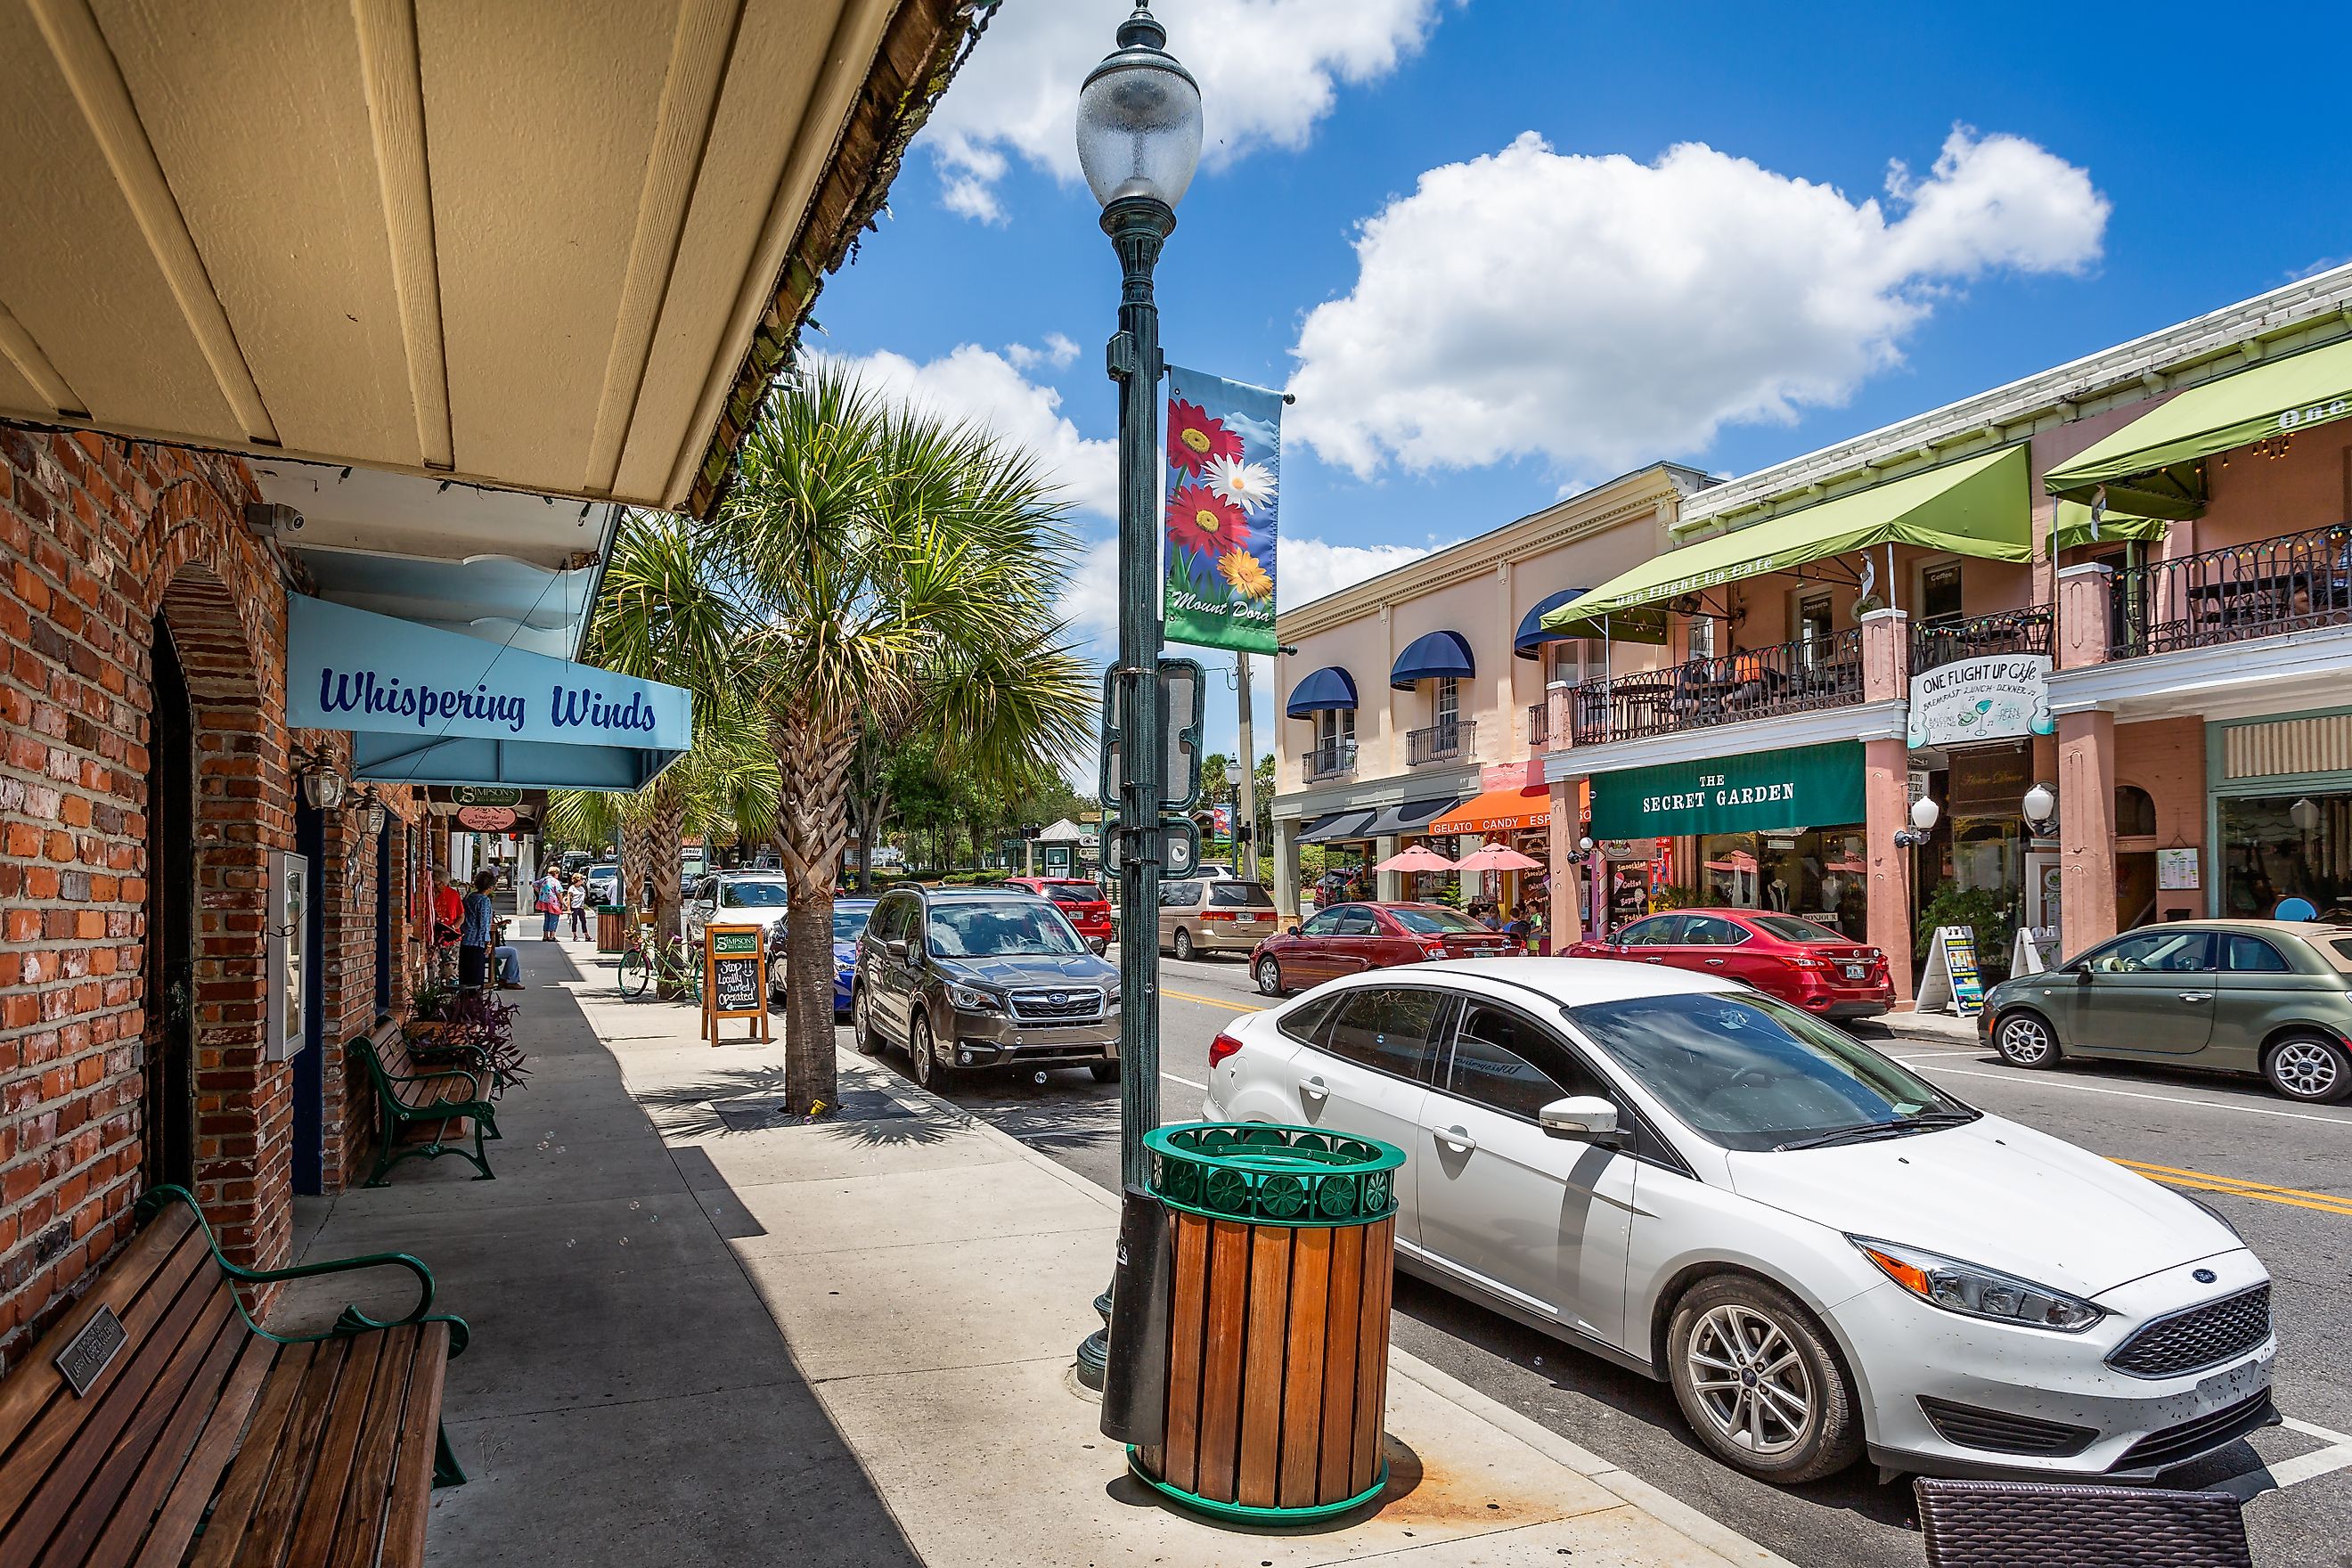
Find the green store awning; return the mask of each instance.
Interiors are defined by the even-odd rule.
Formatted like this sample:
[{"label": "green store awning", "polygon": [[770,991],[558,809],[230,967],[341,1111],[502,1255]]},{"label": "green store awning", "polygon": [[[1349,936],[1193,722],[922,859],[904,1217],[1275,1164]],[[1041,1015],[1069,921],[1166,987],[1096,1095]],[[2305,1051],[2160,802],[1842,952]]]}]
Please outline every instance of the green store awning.
[{"label": "green store awning", "polygon": [[1571,636],[1602,636],[1604,616],[1612,637],[1626,637],[1628,611],[1654,623],[1661,603],[1745,578],[1799,567],[1815,561],[1886,543],[1903,543],[1985,559],[2021,563],[2032,560],[2031,501],[2026,449],[2018,445],[1842,496],[1657,556],[1542,617],[1544,628]]},{"label": "green store awning", "polygon": [[2090,507],[2084,503],[2061,499],[2056,504],[2053,538],[2053,550],[2117,540],[2157,541],[2164,538],[2170,523],[2164,518],[2142,516],[2116,510],[2112,505],[2101,520],[2096,539],[2092,537]]},{"label": "green store awning", "polygon": [[[2087,503],[2101,486],[2107,488],[2109,507],[2173,517],[2195,516],[2195,510],[2168,510],[2146,504],[2151,497],[2180,505],[2178,496],[2198,458],[2352,416],[2352,339],[2255,365],[2186,390],[2046,473],[2044,486],[2050,493]],[[2201,489],[2193,500],[2201,510]]]},{"label": "green store awning", "polygon": [[1864,748],[1861,742],[1844,741],[1790,749],[1635,768],[1592,777],[1590,834],[1596,839],[1644,839],[1660,837],[1850,826],[1864,822]]}]

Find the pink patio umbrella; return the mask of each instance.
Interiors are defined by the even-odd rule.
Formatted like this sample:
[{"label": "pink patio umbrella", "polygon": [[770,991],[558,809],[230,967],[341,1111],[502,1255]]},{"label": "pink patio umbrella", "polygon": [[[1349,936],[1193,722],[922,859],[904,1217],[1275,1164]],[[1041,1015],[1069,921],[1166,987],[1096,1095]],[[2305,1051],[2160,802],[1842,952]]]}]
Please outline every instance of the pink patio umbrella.
[{"label": "pink patio umbrella", "polygon": [[1454,868],[1464,872],[1481,872],[1490,870],[1506,872],[1542,869],[1542,863],[1503,844],[1490,842],[1463,858]]},{"label": "pink patio umbrella", "polygon": [[1420,843],[1415,845],[1379,863],[1374,870],[1383,873],[1436,873],[1452,872],[1457,868],[1454,864]]}]

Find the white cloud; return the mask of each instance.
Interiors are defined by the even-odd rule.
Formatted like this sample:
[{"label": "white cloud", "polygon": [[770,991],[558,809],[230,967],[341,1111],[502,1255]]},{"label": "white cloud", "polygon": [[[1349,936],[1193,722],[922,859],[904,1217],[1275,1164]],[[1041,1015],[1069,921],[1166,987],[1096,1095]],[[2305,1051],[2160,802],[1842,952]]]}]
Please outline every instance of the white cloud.
[{"label": "white cloud", "polygon": [[1002,353],[973,344],[960,345],[945,356],[919,363],[894,352],[881,351],[866,356],[832,356],[884,394],[930,409],[946,417],[983,426],[1000,437],[1030,451],[1078,510],[1117,517],[1117,458],[1114,440],[1085,438],[1060,409],[1061,393],[1026,379],[1021,369],[1043,360],[1060,365],[1077,351],[1068,339],[1049,333],[1045,352],[1016,345]]},{"label": "white cloud", "polygon": [[1116,538],[1098,541],[1085,546],[1066,580],[1055,613],[1081,636],[1099,640],[1108,650],[1116,647],[1118,634],[1118,552]]},{"label": "white cloud", "polygon": [[1298,606],[1402,565],[1431,552],[1432,547],[1400,544],[1334,545],[1315,538],[1286,537],[1278,544],[1277,602],[1279,607]]},{"label": "white cloud", "polygon": [[2076,273],[2098,259],[2110,205],[2084,171],[2018,137],[1955,128],[1926,179],[1891,164],[1885,201],[1852,202],[1834,188],[1775,173],[1700,144],[1680,144],[1649,165],[1621,156],[1559,155],[1532,132],[1491,155],[1437,168],[1361,226],[1355,289],[1311,310],[1300,331],[1290,429],[1326,458],[1367,476],[1391,459],[1412,470],[1476,466],[1536,454],[1582,475],[1615,473],[1644,460],[1704,452],[1725,423],[1792,422],[1801,408],[1842,403],[1867,375],[1899,362],[1901,342],[1953,286],[1995,269]]},{"label": "white cloud", "polygon": [[1021,343],[1007,344],[1003,355],[1015,368],[1025,372],[1043,363],[1056,368],[1065,368],[1075,360],[1079,351],[1075,342],[1060,331],[1050,331],[1045,335],[1043,348]]},{"label": "white cloud", "polygon": [[[1170,48],[1202,84],[1204,119],[1203,164],[1212,170],[1261,147],[1300,148],[1332,106],[1339,86],[1375,82],[1422,45],[1436,20],[1440,0],[1190,0],[1161,18],[1170,25]],[[981,221],[1003,221],[994,188],[1005,171],[1008,152],[1066,181],[1078,178],[1073,124],[1077,91],[1087,72],[1112,48],[1121,5],[1078,5],[1070,0],[1018,0],[997,10],[982,40],[934,110],[924,134],[942,174],[944,205]]]}]

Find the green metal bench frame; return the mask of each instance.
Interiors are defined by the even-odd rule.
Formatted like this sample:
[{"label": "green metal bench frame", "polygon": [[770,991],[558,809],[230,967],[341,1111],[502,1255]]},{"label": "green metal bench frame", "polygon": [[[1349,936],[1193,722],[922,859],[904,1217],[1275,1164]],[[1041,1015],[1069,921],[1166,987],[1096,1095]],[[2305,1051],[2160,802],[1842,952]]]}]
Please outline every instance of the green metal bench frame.
[{"label": "green metal bench frame", "polygon": [[[383,1116],[383,1134],[375,1166],[364,1185],[370,1188],[389,1185],[385,1178],[393,1167],[408,1158],[435,1159],[451,1153],[472,1163],[479,1173],[475,1180],[494,1180],[483,1146],[486,1138],[498,1139],[494,1107],[484,1096],[477,1075],[453,1067],[415,1075],[395,1075],[386,1068],[371,1035],[354,1036],[345,1047],[365,1063]],[[414,1105],[399,1097],[398,1086],[448,1084],[463,1081],[467,1092],[464,1099],[437,1098]],[[469,1152],[459,1143],[444,1142],[442,1135],[448,1122],[460,1117],[472,1120],[474,1149]],[[404,1145],[401,1131],[410,1123],[437,1125],[429,1142]]]}]

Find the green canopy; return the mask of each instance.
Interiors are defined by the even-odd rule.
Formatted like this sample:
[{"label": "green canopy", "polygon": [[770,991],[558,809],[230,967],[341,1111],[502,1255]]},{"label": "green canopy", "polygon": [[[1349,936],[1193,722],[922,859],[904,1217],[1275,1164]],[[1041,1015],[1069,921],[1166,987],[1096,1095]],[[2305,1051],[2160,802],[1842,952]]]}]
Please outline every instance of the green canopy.
[{"label": "green canopy", "polygon": [[2114,540],[2156,541],[2164,538],[2169,524],[2164,518],[2143,516],[2116,510],[2112,505],[2101,520],[2096,539],[2092,536],[2090,506],[2082,502],[2061,499],[2056,505],[2053,539],[2053,551]]},{"label": "green canopy", "polygon": [[1885,543],[1903,543],[1985,559],[2023,563],[2032,558],[2027,455],[2024,446],[2012,446],[1790,512],[1658,556],[1544,616],[1543,627],[1570,636],[1602,636],[1602,616],[1608,616],[1610,636],[1625,636],[1624,614],[1744,578],[1796,568],[1814,561]]},{"label": "green canopy", "polygon": [[[2048,492],[2087,503],[2104,485],[2110,507],[2161,516],[2188,517],[2198,513],[2147,503],[2169,499],[2177,509],[2184,478],[2200,458],[2352,416],[2352,339],[2252,366],[2189,389],[2050,470],[2043,480]],[[2201,510],[2201,488],[2193,499]]]}]

